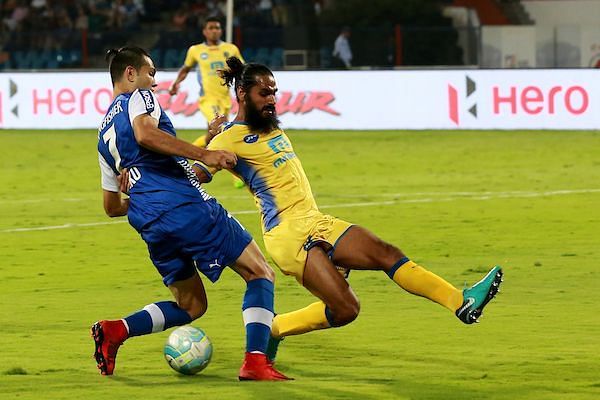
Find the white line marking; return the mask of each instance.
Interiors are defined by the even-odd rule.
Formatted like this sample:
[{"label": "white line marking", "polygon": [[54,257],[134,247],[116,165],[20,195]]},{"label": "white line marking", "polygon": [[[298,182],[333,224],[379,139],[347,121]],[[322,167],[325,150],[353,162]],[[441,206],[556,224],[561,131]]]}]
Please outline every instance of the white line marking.
[{"label": "white line marking", "polygon": [[[495,199],[522,198],[540,197],[562,195],[600,193],[600,189],[580,189],[578,190],[558,190],[538,192],[526,191],[486,192],[441,192],[419,193],[403,193],[393,194],[393,196],[429,195],[436,196],[449,196],[447,197],[430,197],[415,199],[390,200],[384,201],[332,204],[319,206],[320,209],[361,207],[368,207],[400,204],[419,203],[446,202],[461,200],[469,200],[482,201]],[[127,219],[118,219],[118,220],[99,222],[85,223],[69,223],[62,225],[21,228],[4,229],[0,230],[0,233],[7,233],[51,230],[108,225],[126,223]],[[229,212],[234,215],[257,214],[258,210],[242,210]],[[371,195],[365,195],[362,197],[368,197]]]}]

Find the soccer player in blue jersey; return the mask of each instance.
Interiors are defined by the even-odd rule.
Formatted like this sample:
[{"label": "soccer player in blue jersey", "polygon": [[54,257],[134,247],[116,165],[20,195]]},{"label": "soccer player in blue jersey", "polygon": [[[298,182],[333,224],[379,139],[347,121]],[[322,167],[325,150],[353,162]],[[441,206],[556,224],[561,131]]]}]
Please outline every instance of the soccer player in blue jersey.
[{"label": "soccer player in blue jersey", "polygon": [[[115,96],[98,130],[98,147],[105,212],[112,217],[127,215],[129,222],[147,244],[151,259],[176,301],[161,301],[147,305],[130,316],[116,320],[102,320],[93,324],[91,331],[96,347],[94,355],[102,375],[113,375],[117,352],[121,344],[128,338],[162,331],[175,326],[187,324],[203,315],[207,308],[207,298],[198,270],[213,282],[217,281],[225,267],[229,266],[247,282],[242,308],[247,340],[245,358],[239,373],[239,380],[288,380],[267,362],[266,353],[273,316],[273,288],[274,274],[256,244],[240,223],[202,189],[187,159],[197,159],[214,169],[231,168],[236,164],[236,155],[226,151],[209,151],[177,139],[172,123],[161,108],[153,92],[156,69],[147,51],[136,47],[125,47],[118,50],[110,50],[107,56]],[[119,178],[126,168],[128,172],[128,199],[122,198]]]},{"label": "soccer player in blue jersey", "polygon": [[[466,290],[459,290],[445,280],[412,261],[398,248],[382,240],[367,229],[320,212],[314,199],[307,177],[287,135],[279,127],[276,111],[276,98],[277,86],[272,73],[266,66],[258,64],[245,64],[233,57],[226,60],[229,68],[222,73],[228,85],[234,85],[240,106],[238,114],[232,122],[225,125],[223,131],[211,140],[206,149],[231,151],[237,155],[238,161],[232,172],[241,177],[254,196],[262,215],[262,225],[265,247],[284,274],[293,276],[320,300],[296,311],[277,315],[273,320],[268,358],[274,361],[277,345],[281,338],[326,328],[343,326],[353,321],[359,314],[359,300],[337,267],[347,270],[380,270],[399,286],[410,293],[427,298],[445,307],[466,324],[477,322],[485,306],[497,294],[502,278],[502,269],[496,265],[476,284]],[[197,162],[194,166],[201,182],[209,182],[217,169]]]}]

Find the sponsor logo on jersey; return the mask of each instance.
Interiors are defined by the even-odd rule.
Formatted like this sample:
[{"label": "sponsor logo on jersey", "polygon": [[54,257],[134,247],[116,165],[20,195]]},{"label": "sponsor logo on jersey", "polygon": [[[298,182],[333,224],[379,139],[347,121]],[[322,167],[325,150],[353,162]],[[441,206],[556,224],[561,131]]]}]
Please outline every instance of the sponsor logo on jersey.
[{"label": "sponsor logo on jersey", "polygon": [[282,135],[279,135],[274,138],[269,140],[268,143],[271,149],[276,153],[285,153],[276,159],[273,163],[274,167],[277,168],[282,165],[287,161],[296,157],[295,153],[292,151],[292,147],[289,141]]},{"label": "sponsor logo on jersey", "polygon": [[296,156],[296,154],[292,152],[288,153],[287,153],[282,156],[278,158],[273,162],[273,166],[276,168],[280,167],[282,165],[289,160],[295,158]]},{"label": "sponsor logo on jersey", "polygon": [[225,65],[222,61],[213,61],[215,62],[211,62],[210,65],[211,70],[215,70],[222,69],[226,66]]},{"label": "sponsor logo on jersey", "polygon": [[243,140],[244,140],[244,142],[249,144],[257,142],[258,138],[259,138],[258,134],[248,134],[250,135],[246,135]]},{"label": "sponsor logo on jersey", "polygon": [[210,195],[204,191],[196,175],[188,161],[188,160],[182,157],[174,157],[176,161],[183,169],[187,178],[192,186],[198,190],[203,200],[207,201],[213,198]]},{"label": "sponsor logo on jersey", "polygon": [[275,153],[284,152],[291,152],[292,150],[291,144],[286,139],[283,135],[279,135],[274,138],[269,140],[268,143],[271,148]]},{"label": "sponsor logo on jersey", "polygon": [[140,94],[141,93],[144,100],[147,111],[154,111],[155,105],[152,96],[149,91],[145,90],[140,90]]}]

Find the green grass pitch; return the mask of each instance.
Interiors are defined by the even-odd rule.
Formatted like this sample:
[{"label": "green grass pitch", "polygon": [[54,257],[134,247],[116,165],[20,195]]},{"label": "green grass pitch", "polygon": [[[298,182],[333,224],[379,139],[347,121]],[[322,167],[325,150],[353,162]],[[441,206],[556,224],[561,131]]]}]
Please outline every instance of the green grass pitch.
[{"label": "green grass pitch", "polygon": [[[227,270],[217,284],[207,283],[209,311],[193,324],[206,330],[216,350],[210,366],[193,378],[175,374],[163,359],[162,348],[169,331],[130,340],[121,348],[114,377],[100,377],[92,358],[93,346],[88,329],[96,319],[123,317],[149,303],[171,298],[148,258],[144,243],[124,220],[111,220],[102,213],[95,131],[4,131],[0,133],[0,399],[523,399],[600,399],[600,323],[598,294],[600,290],[600,133],[559,131],[373,132],[292,131],[288,133],[311,181],[312,188],[323,211],[367,227],[404,250],[412,258],[460,288],[479,279],[488,268],[499,263],[506,272],[501,294],[488,306],[480,324],[466,327],[441,306],[402,291],[381,272],[353,272],[349,279],[363,305],[359,318],[349,326],[288,338],[279,350],[278,367],[297,380],[283,383],[237,382],[237,374],[244,348],[244,333],[240,310],[244,284],[233,272]],[[225,172],[206,187],[248,228],[262,247],[258,215],[247,191],[235,189]],[[282,312],[305,306],[314,300],[303,288],[277,271],[276,310]],[[191,141],[195,133],[187,131],[180,136]]]}]

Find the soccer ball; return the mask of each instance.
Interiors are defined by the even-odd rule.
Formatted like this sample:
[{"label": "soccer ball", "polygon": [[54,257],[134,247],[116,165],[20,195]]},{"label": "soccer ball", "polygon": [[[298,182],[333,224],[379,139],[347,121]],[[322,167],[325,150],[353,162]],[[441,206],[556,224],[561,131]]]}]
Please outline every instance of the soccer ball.
[{"label": "soccer ball", "polygon": [[194,375],[206,368],[210,361],[212,354],[212,345],[209,339],[202,330],[191,326],[183,326],[176,329],[170,334],[164,347],[164,356],[171,368],[180,373],[187,375]]}]

